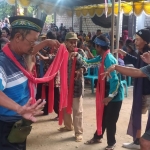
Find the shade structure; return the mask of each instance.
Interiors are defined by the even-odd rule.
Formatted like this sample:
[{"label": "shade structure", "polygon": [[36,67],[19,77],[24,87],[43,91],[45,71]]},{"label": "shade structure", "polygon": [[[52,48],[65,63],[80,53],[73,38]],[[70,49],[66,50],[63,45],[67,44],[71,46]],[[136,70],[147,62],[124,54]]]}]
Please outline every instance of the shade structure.
[{"label": "shade structure", "polygon": [[[133,11],[134,9],[134,14],[137,16],[142,15],[140,14],[144,11],[146,15],[150,15],[150,2],[144,1],[140,1],[142,2],[122,2],[121,5],[121,11],[126,15],[130,15]],[[101,16],[105,13],[105,4],[97,4],[99,5],[94,5],[84,6],[76,7],[75,10],[76,14],[78,17],[85,16],[90,15],[88,16],[92,17],[96,15],[100,17]],[[108,16],[112,14],[112,4],[108,4]],[[118,3],[115,3],[114,15],[115,14],[117,17],[118,13]]]},{"label": "shade structure", "polygon": [[[52,14],[55,10],[60,15],[67,14],[70,18],[72,15],[72,10],[74,10],[77,17],[85,16],[89,15],[91,18],[96,15],[100,17],[101,16],[105,13],[105,7],[104,0],[17,0],[21,5],[23,7],[27,7],[32,4],[32,5],[36,5],[39,6],[40,9],[44,11],[48,14]],[[130,15],[133,11],[134,9],[134,13],[137,17],[138,16],[144,11],[146,15],[150,15],[150,2],[146,1],[141,1],[139,2],[122,2],[121,5],[121,12],[122,10],[125,15]],[[112,11],[112,5],[110,4],[108,4],[108,16],[111,15]],[[114,12],[117,17],[118,14],[118,4],[116,1]],[[13,5],[15,4],[15,0],[6,0],[9,4]]]}]

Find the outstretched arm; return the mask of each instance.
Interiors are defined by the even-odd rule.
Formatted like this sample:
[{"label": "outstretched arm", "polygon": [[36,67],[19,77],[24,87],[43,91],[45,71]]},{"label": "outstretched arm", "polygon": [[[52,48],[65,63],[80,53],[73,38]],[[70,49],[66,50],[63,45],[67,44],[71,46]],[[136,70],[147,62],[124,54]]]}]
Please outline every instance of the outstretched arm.
[{"label": "outstretched arm", "polygon": [[126,67],[117,65],[113,65],[109,68],[108,68],[106,72],[101,75],[104,75],[104,79],[106,76],[110,76],[110,73],[114,71],[115,70],[122,74],[133,77],[137,78],[138,77],[146,77],[148,76],[144,73],[143,72],[141,69],[131,68],[133,67]]},{"label": "outstretched arm", "polygon": [[46,39],[48,40],[45,40],[38,44],[33,47],[33,51],[32,54],[34,55],[42,49],[47,46],[53,48],[58,49],[60,45],[60,43],[56,40]]},{"label": "outstretched arm", "polygon": [[33,99],[31,99],[23,106],[21,106],[11,99],[1,91],[0,92],[0,106],[7,108],[16,112],[22,116],[24,118],[28,120],[30,120],[34,122],[36,121],[36,120],[35,116],[38,115],[42,114],[43,113],[42,109],[44,106],[46,102],[44,100],[43,102],[40,100],[36,101],[36,103],[32,105],[31,104],[31,100]]},{"label": "outstretched arm", "polygon": [[77,60],[81,61],[87,69],[88,68],[94,67],[92,68],[97,67],[99,66],[101,61],[101,57],[99,56],[96,57],[92,59],[89,59],[89,60],[83,57],[82,58],[82,54],[81,56],[78,52],[72,52],[69,57],[71,58],[76,57],[77,57]]}]

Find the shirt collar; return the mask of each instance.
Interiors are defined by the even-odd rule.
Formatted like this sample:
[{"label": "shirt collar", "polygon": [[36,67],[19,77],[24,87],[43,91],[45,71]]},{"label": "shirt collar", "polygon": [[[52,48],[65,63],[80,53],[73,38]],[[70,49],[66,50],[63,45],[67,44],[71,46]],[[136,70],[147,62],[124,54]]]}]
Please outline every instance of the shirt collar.
[{"label": "shirt collar", "polygon": [[15,57],[18,61],[23,60],[23,56],[21,56],[17,54],[13,51],[11,49],[11,51]]}]

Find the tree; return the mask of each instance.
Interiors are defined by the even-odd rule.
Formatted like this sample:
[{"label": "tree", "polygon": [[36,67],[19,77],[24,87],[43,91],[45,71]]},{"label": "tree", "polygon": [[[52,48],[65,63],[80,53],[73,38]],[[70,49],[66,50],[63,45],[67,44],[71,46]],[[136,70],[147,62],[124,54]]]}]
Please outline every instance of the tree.
[{"label": "tree", "polygon": [[14,16],[15,11],[15,7],[11,5],[10,5],[5,1],[0,1],[0,19],[3,19],[10,16]]}]

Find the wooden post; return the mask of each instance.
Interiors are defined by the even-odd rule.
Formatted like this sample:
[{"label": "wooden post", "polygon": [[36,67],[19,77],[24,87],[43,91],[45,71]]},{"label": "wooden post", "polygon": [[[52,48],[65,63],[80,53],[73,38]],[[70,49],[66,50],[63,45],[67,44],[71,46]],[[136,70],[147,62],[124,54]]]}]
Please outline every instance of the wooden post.
[{"label": "wooden post", "polygon": [[27,16],[27,8],[24,8],[24,16]]},{"label": "wooden post", "polygon": [[56,25],[56,15],[57,15],[55,10],[54,13],[54,22]]},{"label": "wooden post", "polygon": [[112,9],[111,22],[111,53],[113,51],[114,47],[114,29],[115,17],[114,12],[115,0],[112,0]]},{"label": "wooden post", "polygon": [[17,0],[15,0],[15,16],[17,16]]},{"label": "wooden post", "polygon": [[74,29],[74,19],[73,21],[74,17],[74,10],[72,8],[72,30],[74,31],[73,27]]},{"label": "wooden post", "polygon": [[[116,49],[119,49],[119,45],[120,35],[120,22],[121,8],[121,0],[119,0],[118,3],[118,12],[117,21],[116,34]],[[118,60],[118,52],[116,55],[116,59]]]}]

